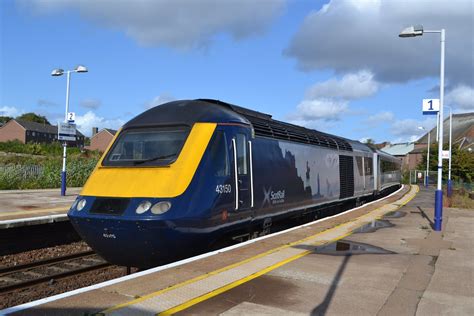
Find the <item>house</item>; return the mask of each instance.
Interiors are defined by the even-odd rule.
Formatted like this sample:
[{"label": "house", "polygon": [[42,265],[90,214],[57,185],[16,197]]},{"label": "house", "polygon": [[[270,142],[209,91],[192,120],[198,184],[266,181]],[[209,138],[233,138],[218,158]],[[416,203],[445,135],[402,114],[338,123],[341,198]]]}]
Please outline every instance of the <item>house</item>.
[{"label": "house", "polygon": [[[0,127],[0,142],[3,142],[17,140],[23,143],[50,143],[58,141],[58,126],[22,120],[12,119]],[[76,130],[76,142],[67,141],[69,146],[84,147],[84,136],[80,131]]]},{"label": "house", "polygon": [[116,130],[105,128],[98,132],[97,133],[98,130],[95,126],[92,131],[92,138],[91,136],[90,146],[87,147],[87,149],[92,150],[97,150],[101,152],[105,152],[109,145],[112,140],[117,132]]}]

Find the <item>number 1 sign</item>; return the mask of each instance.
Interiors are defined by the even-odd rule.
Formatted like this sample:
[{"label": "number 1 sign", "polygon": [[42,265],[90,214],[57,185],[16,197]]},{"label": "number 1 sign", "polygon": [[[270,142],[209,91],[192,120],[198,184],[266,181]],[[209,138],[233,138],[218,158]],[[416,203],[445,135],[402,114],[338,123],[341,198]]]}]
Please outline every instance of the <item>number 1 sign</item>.
[{"label": "number 1 sign", "polygon": [[439,111],[440,104],[439,99],[423,99],[422,107],[423,115],[436,115]]}]

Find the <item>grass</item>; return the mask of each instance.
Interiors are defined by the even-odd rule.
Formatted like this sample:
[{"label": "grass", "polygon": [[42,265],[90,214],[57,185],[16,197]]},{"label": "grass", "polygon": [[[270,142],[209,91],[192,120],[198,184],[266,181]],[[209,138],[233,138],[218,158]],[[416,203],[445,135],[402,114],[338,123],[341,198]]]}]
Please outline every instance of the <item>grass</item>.
[{"label": "grass", "polygon": [[474,210],[474,200],[469,197],[469,193],[465,190],[461,189],[462,190],[458,190],[454,191],[452,196],[450,197],[446,197],[445,200],[445,206],[449,207],[467,209]]}]

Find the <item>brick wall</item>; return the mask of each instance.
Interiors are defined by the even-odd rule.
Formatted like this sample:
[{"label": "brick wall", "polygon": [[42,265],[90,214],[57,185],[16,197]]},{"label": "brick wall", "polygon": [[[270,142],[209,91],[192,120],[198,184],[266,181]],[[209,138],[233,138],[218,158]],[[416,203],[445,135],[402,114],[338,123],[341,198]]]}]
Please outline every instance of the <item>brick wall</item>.
[{"label": "brick wall", "polygon": [[15,121],[14,120],[10,120],[10,121],[0,128],[0,142],[4,142],[14,140],[18,140],[24,144],[26,140],[25,129]]},{"label": "brick wall", "polygon": [[108,131],[104,130],[103,130],[91,137],[91,143],[89,147],[90,150],[99,150],[100,152],[104,152],[107,148],[109,144],[112,140],[114,136],[109,133]]}]

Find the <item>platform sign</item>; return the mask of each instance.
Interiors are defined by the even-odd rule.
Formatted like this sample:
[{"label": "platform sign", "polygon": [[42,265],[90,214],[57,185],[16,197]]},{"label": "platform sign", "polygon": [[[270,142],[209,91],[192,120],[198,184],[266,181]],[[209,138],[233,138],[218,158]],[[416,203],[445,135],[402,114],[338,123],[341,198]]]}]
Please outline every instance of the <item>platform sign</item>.
[{"label": "platform sign", "polygon": [[73,123],[74,123],[75,119],[75,112],[68,112],[67,117],[68,122]]},{"label": "platform sign", "polygon": [[449,159],[449,154],[450,156],[449,150],[443,150],[442,153],[442,159]]},{"label": "platform sign", "polygon": [[422,107],[423,115],[436,115],[439,111],[440,106],[440,102],[439,99],[423,99]]},{"label": "platform sign", "polygon": [[58,140],[63,141],[76,141],[76,125],[71,123],[59,122],[58,125]]}]

